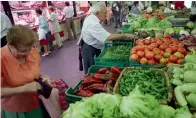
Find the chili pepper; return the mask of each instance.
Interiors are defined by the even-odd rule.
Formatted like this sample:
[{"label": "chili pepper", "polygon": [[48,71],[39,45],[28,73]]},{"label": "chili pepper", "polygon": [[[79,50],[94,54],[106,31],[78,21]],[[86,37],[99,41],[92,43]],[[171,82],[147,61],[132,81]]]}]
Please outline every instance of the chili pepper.
[{"label": "chili pepper", "polygon": [[103,92],[103,88],[104,84],[98,83],[94,84],[93,84],[89,86],[84,88],[86,90],[90,90],[94,92]]},{"label": "chili pepper", "polygon": [[103,80],[110,80],[110,74],[95,74],[94,77],[94,79]]},{"label": "chili pepper", "polygon": [[77,95],[85,97],[89,97],[94,95],[94,93],[92,91],[88,90],[80,89],[77,93]]},{"label": "chili pepper", "polygon": [[116,81],[118,78],[120,76],[114,73],[110,73],[111,77],[111,79],[113,82],[117,82]]},{"label": "chili pepper", "polygon": [[102,83],[102,81],[100,80],[91,79],[87,80],[82,80],[82,86],[87,86],[97,83]]},{"label": "chili pepper", "polygon": [[108,70],[108,68],[102,68],[98,70],[97,73],[98,74],[105,74]]},{"label": "chili pepper", "polygon": [[111,72],[115,73],[116,74],[120,75],[121,71],[118,67],[114,66],[112,67],[111,68]]},{"label": "chili pepper", "polygon": [[108,70],[104,73],[107,74],[111,73],[110,72],[110,70]]}]

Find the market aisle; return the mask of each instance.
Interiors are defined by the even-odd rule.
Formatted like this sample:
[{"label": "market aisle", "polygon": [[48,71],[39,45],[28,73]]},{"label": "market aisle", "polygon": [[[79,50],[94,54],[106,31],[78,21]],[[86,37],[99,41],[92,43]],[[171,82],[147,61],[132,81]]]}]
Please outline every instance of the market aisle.
[{"label": "market aisle", "polygon": [[[83,76],[84,72],[79,71],[78,51],[78,47],[76,44],[78,40],[73,40],[69,41],[65,41],[64,46],[64,47],[54,52],[48,57],[42,57],[41,64],[41,73],[49,76],[55,79],[63,78],[68,85],[70,86],[74,86],[80,79]],[[114,29],[113,26],[105,26],[106,30],[112,33],[116,32],[117,29]]]}]

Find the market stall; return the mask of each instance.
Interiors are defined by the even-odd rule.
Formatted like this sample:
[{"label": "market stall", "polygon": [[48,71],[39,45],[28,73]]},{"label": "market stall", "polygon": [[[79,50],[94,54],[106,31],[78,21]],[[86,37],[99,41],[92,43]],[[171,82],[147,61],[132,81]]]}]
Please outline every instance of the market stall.
[{"label": "market stall", "polygon": [[[128,41],[110,42],[106,42],[100,55],[94,58],[96,64],[89,68],[88,74],[84,76],[80,82],[75,87],[71,87],[66,91],[67,101],[70,106],[63,114],[63,118],[73,118],[77,117],[86,118],[97,117],[104,118],[196,118],[196,82],[195,73],[196,55],[195,51],[196,41],[195,33],[196,23],[189,21],[189,19],[183,22],[179,22],[175,19],[179,13],[182,17],[182,13],[189,13],[189,10],[180,11],[176,11],[174,16],[169,16],[164,12],[164,8],[151,9],[150,13],[148,10],[138,15],[129,14],[127,17],[127,22],[124,26],[120,28],[118,33],[132,33],[141,37],[140,39]],[[176,23],[178,22],[178,26],[172,24]]]},{"label": "market stall", "polygon": [[[11,11],[14,21],[15,24],[20,24],[28,26],[34,31],[36,36],[38,36],[37,33],[37,26],[35,26],[35,20],[36,18],[35,11],[34,9],[38,7],[43,9],[43,14],[46,18],[48,17],[47,2],[37,1],[26,1],[24,2],[13,1],[9,2],[9,3],[11,10]],[[63,37],[65,40],[68,39],[68,34],[65,21],[66,20],[62,20],[63,15],[62,14],[63,8],[65,7],[64,2],[52,2],[52,4],[56,9],[57,16],[59,21],[60,25],[61,28],[64,33],[64,37]],[[76,34],[80,34],[81,28],[80,20],[84,18],[85,16],[84,11],[83,10],[82,12],[77,4],[77,12],[74,18],[74,22],[76,31]],[[39,50],[40,48],[39,43],[37,40],[36,45]],[[70,5],[73,6],[73,4],[70,0]]]}]

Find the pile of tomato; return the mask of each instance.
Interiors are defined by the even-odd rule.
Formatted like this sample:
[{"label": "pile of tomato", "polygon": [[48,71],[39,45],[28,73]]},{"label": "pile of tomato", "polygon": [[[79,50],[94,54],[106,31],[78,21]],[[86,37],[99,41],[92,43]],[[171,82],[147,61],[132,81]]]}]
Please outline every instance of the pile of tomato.
[{"label": "pile of tomato", "polygon": [[135,61],[136,61],[141,64],[152,64],[150,65],[159,64],[180,64],[183,62],[184,58],[187,53],[186,49],[185,49],[183,44],[175,38],[172,38],[168,35],[164,35],[163,38],[156,38],[144,39],[140,39],[136,40],[135,44],[136,44],[130,51],[131,57],[130,55],[130,60]]}]

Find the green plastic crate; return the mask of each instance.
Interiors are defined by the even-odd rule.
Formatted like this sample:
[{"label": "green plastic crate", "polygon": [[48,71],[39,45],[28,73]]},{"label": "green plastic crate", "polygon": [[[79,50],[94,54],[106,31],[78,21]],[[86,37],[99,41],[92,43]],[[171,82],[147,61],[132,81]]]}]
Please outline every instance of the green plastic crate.
[{"label": "green plastic crate", "polygon": [[129,50],[133,47],[133,43],[135,42],[132,41],[128,41],[124,42],[109,42],[105,43],[104,47],[101,53],[98,57],[94,57],[95,63],[95,65],[107,66],[108,67],[114,66],[121,67],[125,67],[129,66],[129,59],[130,55],[126,55],[128,56],[124,58],[103,58],[104,54],[105,54],[107,49],[110,48],[114,47],[112,46],[117,46],[124,45],[129,47],[130,48]]},{"label": "green plastic crate", "polygon": [[[76,86],[72,88],[73,87],[68,88],[66,91],[66,96],[67,102],[68,104],[75,103],[77,101],[83,100],[82,99],[83,97],[75,95],[74,94],[80,87],[82,81],[80,80],[76,85]],[[103,66],[94,65],[92,66],[88,69],[88,74],[93,73],[95,73],[100,69],[105,67],[107,66]],[[122,70],[123,70],[123,68],[119,68]],[[107,68],[111,68],[109,67],[107,67]]]}]

